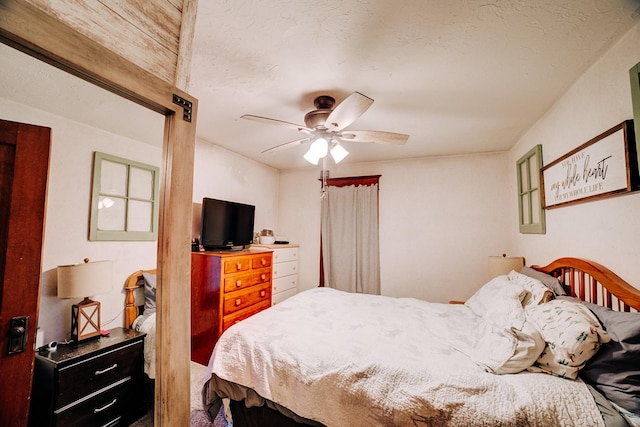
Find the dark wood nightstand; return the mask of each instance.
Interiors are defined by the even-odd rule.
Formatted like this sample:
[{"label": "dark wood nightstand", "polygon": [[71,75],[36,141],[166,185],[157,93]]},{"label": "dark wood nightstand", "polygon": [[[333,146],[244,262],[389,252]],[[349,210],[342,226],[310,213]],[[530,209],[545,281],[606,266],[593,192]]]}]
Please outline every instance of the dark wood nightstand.
[{"label": "dark wood nightstand", "polygon": [[117,328],[110,330],[109,337],[101,337],[84,343],[59,345],[56,351],[44,351],[36,353],[29,426],[126,426],[147,412],[144,390],[143,357],[144,334],[129,329]]}]

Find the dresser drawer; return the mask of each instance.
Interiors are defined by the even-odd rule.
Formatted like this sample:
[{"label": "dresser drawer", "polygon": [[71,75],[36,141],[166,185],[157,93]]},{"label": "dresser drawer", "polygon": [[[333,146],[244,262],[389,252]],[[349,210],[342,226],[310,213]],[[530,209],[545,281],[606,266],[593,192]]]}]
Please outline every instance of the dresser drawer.
[{"label": "dresser drawer", "polygon": [[273,252],[273,263],[276,263],[292,261],[297,261],[298,257],[298,248],[295,247],[291,248],[279,248]]},{"label": "dresser drawer", "polygon": [[289,261],[287,262],[278,263],[273,265],[273,278],[275,279],[286,276],[292,275],[297,273],[297,261]]},{"label": "dresser drawer", "polygon": [[253,256],[251,259],[251,264],[253,269],[257,269],[264,268],[271,266],[272,262],[272,258],[271,253],[265,253],[267,254],[256,255],[258,256]]},{"label": "dresser drawer", "polygon": [[297,275],[288,276],[279,278],[273,280],[272,287],[272,292],[274,295],[281,292],[291,289],[296,289],[297,285]]},{"label": "dresser drawer", "polygon": [[271,284],[267,282],[267,284],[251,287],[244,291],[235,292],[225,295],[223,309],[224,315],[230,314],[263,301],[271,301]]},{"label": "dresser drawer", "polygon": [[235,324],[261,311],[270,307],[271,305],[270,301],[265,301],[248,307],[247,309],[230,314],[223,317],[223,321],[222,332],[223,332],[230,327]]},{"label": "dresser drawer", "polygon": [[271,275],[270,269],[262,269],[264,270],[240,275],[234,275],[231,277],[226,277],[224,280],[224,292],[226,293],[247,288],[248,287],[269,282]]},{"label": "dresser drawer", "polygon": [[123,414],[127,413],[135,399],[132,390],[132,379],[128,377],[105,389],[96,394],[55,411],[54,412],[55,425],[60,426],[111,426],[124,425]]},{"label": "dresser drawer", "polygon": [[133,374],[142,357],[143,341],[139,341],[92,358],[58,369],[58,399],[56,407],[61,407],[85,395],[114,383]]},{"label": "dresser drawer", "polygon": [[273,297],[272,305],[273,304],[274,305],[278,304],[288,298],[293,296],[297,293],[297,289],[288,289],[288,290],[275,294],[274,292]]},{"label": "dresser drawer", "polygon": [[244,257],[231,257],[229,258],[225,258],[223,262],[223,271],[225,274],[229,274],[248,271],[251,267],[251,262],[250,258]]}]

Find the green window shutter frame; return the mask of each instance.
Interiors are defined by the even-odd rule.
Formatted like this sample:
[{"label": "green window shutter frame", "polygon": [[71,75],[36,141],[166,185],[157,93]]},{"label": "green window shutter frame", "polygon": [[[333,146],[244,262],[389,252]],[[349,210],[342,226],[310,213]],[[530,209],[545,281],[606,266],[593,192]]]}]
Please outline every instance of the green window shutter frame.
[{"label": "green window shutter frame", "polygon": [[519,217],[519,231],[523,234],[546,234],[546,229],[545,212],[542,208],[542,193],[540,171],[542,167],[542,145],[538,144],[516,161]]},{"label": "green window shutter frame", "polygon": [[152,241],[157,239],[158,225],[159,168],[154,166],[94,151],[94,156],[89,241]]}]

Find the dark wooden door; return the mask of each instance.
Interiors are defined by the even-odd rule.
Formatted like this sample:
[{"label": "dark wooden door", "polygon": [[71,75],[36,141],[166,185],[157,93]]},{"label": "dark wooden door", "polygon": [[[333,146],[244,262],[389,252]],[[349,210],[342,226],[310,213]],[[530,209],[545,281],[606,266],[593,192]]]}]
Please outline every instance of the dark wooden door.
[{"label": "dark wooden door", "polygon": [[[43,241],[47,183],[50,151],[50,129],[42,127],[0,120],[0,343],[0,424],[14,426],[27,426],[33,369],[41,271],[41,258]],[[26,326],[24,350],[20,350],[19,337],[11,339],[10,328],[18,336],[21,325]]]}]

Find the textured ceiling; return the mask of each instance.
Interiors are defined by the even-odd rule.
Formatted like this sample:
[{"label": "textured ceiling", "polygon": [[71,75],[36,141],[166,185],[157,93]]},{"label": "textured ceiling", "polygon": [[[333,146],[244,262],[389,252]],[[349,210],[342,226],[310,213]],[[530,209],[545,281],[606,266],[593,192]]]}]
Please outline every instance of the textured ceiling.
[{"label": "textured ceiling", "polygon": [[386,146],[375,144],[346,144],[351,154],[344,163],[508,150],[517,140],[605,50],[640,19],[639,0],[553,0],[549,1],[423,0],[384,1],[380,0],[199,0],[195,32],[190,93],[199,99],[198,137],[279,169],[312,167],[302,159],[306,146],[261,155],[261,150],[305,136],[291,129],[239,119],[242,114],[252,114],[302,124],[305,113],[313,109],[314,96],[327,93],[339,102],[355,90],[375,99],[375,104],[348,129],[392,131],[411,135],[405,146]]}]

